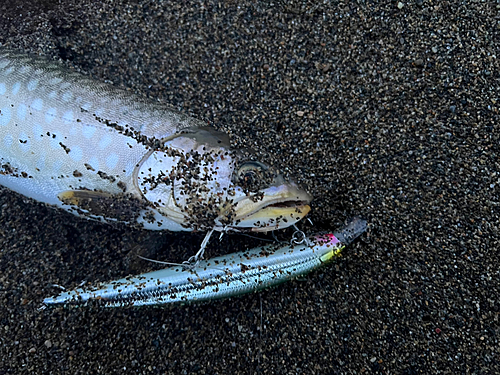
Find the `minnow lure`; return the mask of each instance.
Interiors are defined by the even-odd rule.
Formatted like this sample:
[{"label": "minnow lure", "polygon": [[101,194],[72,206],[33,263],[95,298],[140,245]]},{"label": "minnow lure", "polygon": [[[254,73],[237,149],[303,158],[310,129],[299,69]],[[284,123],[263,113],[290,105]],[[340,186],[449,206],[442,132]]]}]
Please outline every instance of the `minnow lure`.
[{"label": "minnow lure", "polygon": [[111,282],[101,288],[80,288],[43,300],[46,306],[60,305],[81,306],[93,300],[98,300],[100,305],[108,307],[142,306],[205,301],[236,296],[270,287],[305,274],[313,270],[339,256],[343,248],[349,244],[366,230],[366,220],[355,218],[333,234],[315,235],[302,243],[278,248],[275,244],[201,261],[193,268],[173,267]]},{"label": "minnow lure", "polygon": [[26,196],[66,210],[76,215],[107,222],[123,222],[153,230],[188,231],[250,231],[261,232],[285,228],[302,219],[309,211],[310,195],[291,181],[287,181],[273,168],[253,159],[246,153],[232,149],[227,135],[207,126],[203,123],[155,101],[112,86],[92,80],[47,60],[0,48],[0,184]]}]

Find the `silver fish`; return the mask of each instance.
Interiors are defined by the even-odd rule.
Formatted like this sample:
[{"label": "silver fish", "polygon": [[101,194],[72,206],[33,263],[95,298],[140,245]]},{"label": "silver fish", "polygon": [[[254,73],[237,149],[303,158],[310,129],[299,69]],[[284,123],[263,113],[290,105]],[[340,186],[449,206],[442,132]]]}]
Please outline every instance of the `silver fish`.
[{"label": "silver fish", "polygon": [[41,58],[29,56],[0,48],[0,184],[26,196],[66,210],[76,215],[105,222],[123,222],[153,230],[188,231],[269,231],[288,227],[300,220],[309,212],[310,195],[291,181],[287,181],[274,169],[244,153],[231,149],[227,135],[207,126],[201,122],[155,101],[143,98],[108,84],[100,83]]},{"label": "silver fish", "polygon": [[101,287],[91,288],[79,288],[44,300],[44,306],[68,305],[73,306],[82,306],[93,300],[98,300],[100,306],[113,307],[160,305],[176,303],[199,302],[236,296],[270,287],[305,274],[327,263],[340,255],[342,250],[366,230],[366,220],[355,218],[334,233],[312,236],[309,240],[302,243],[279,248],[276,244],[218,257],[202,261],[192,269],[181,267],[173,267],[115,281]]}]

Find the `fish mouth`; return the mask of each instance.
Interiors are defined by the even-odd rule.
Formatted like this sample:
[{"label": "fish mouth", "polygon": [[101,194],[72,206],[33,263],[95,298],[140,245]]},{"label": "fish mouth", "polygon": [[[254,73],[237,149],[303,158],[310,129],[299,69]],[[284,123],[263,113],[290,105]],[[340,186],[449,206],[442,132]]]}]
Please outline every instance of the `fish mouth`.
[{"label": "fish mouth", "polygon": [[265,232],[279,229],[283,229],[292,225],[303,219],[310,211],[309,202],[303,201],[285,201],[283,202],[279,202],[265,206],[253,214],[249,215],[241,221],[254,224],[250,231],[255,232]]},{"label": "fish mouth", "polygon": [[276,194],[276,190],[265,191],[263,196],[260,201],[250,203],[251,199],[239,203],[236,207],[236,216],[232,227],[237,230],[242,230],[254,232],[265,232],[279,229],[283,229],[295,224],[306,216],[310,210],[309,204],[312,199],[311,195],[293,185],[294,186],[281,187],[280,194]]}]

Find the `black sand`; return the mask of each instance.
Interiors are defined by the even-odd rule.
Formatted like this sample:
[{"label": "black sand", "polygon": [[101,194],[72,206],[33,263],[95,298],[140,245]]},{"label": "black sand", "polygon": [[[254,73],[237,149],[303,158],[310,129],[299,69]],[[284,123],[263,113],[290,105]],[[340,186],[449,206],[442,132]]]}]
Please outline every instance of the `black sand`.
[{"label": "black sand", "polygon": [[[215,2],[106,1],[106,6],[90,0],[25,2],[11,0],[0,6],[0,43],[59,59],[93,76],[159,98],[201,118],[230,133],[235,144],[254,148],[296,176],[316,198],[310,215],[315,227],[303,226],[309,232],[331,229],[346,218],[361,213],[370,221],[369,233],[345,252],[342,260],[309,276],[262,293],[209,304],[162,309],[99,310],[37,310],[43,298],[55,293],[52,282],[71,287],[83,281],[107,280],[149,270],[153,266],[136,258],[137,253],[159,259],[182,260],[195,251],[203,235],[149,233],[91,223],[48,208],[4,189],[0,190],[0,374],[160,373],[185,374],[266,373],[270,374],[365,373],[409,374],[452,373],[492,374],[500,372],[499,241],[499,88],[500,6],[495,3],[417,0],[374,3],[354,2],[279,2],[227,1]],[[233,235],[211,243],[209,256],[242,249],[259,242]]]}]

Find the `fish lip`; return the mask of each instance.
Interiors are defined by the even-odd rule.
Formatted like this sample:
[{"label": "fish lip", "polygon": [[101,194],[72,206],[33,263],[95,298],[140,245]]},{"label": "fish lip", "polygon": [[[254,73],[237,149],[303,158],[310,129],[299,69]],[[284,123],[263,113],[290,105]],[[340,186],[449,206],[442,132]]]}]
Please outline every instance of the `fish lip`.
[{"label": "fish lip", "polygon": [[284,217],[297,212],[300,211],[300,219],[289,223],[285,222],[284,224],[282,221],[281,225],[277,223],[268,225],[248,228],[249,231],[254,232],[266,232],[278,229],[283,229],[288,227],[303,219],[310,211],[310,207],[309,202],[303,201],[292,201],[288,200],[287,202],[298,202],[298,204],[288,206],[280,207],[275,206],[276,203],[271,203],[252,213],[243,218],[243,220],[247,220],[257,213],[263,213],[267,209],[276,211],[281,209],[282,212],[280,216]]},{"label": "fish lip", "polygon": [[281,199],[274,202],[270,202],[259,209],[264,209],[269,207],[273,207],[277,208],[280,207],[287,208],[287,207],[291,208],[295,208],[307,205],[311,202],[310,201],[304,200]]},{"label": "fish lip", "polygon": [[[289,184],[286,189],[286,196],[282,195],[269,200],[269,194],[262,204],[256,206],[253,210],[237,217],[232,224],[225,227],[233,229],[237,231],[265,232],[279,229],[283,229],[303,219],[309,213],[310,209],[309,205],[312,200],[312,196],[304,190],[300,189],[296,184]],[[252,226],[247,223],[252,220],[261,224]],[[267,191],[263,191],[265,195]],[[270,219],[274,219],[272,222]]]}]

